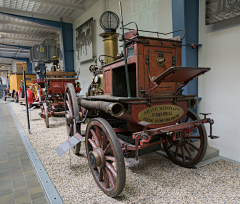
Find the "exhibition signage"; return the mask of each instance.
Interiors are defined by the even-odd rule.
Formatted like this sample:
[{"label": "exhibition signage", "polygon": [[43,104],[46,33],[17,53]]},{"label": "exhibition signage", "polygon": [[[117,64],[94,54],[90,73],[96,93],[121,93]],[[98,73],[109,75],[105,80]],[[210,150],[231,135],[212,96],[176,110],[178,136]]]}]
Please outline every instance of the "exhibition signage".
[{"label": "exhibition signage", "polygon": [[77,133],[74,135],[69,139],[55,149],[59,157],[61,156],[73,147],[83,140],[83,137],[78,133]]}]

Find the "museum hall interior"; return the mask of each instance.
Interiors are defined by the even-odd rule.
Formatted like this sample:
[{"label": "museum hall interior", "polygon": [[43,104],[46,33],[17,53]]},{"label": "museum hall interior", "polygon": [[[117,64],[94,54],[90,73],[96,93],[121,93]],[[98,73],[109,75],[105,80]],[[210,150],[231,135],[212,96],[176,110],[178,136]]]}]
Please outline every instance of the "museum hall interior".
[{"label": "museum hall interior", "polygon": [[239,53],[240,41],[238,35],[240,31],[240,0],[0,0],[0,204],[35,204],[130,203],[240,203],[240,170],[240,112],[238,108],[240,95],[233,90],[240,85]]}]

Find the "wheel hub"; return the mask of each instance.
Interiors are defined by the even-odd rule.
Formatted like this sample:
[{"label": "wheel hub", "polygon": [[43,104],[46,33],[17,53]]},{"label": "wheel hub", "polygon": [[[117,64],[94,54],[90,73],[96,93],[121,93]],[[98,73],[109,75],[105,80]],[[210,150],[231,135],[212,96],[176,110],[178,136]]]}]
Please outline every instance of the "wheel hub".
[{"label": "wheel hub", "polygon": [[98,167],[103,167],[104,163],[105,163],[104,160],[104,154],[102,150],[103,149],[98,148],[93,151],[90,151],[89,154],[90,162],[93,168]]},{"label": "wheel hub", "polygon": [[183,144],[185,140],[184,138],[180,138],[177,142],[179,143],[176,145],[181,145],[179,146],[183,145]]},{"label": "wheel hub", "polygon": [[65,118],[66,118],[67,125],[73,124],[73,117],[71,113],[72,112],[67,111],[65,114]]},{"label": "wheel hub", "polygon": [[69,126],[70,123],[69,118],[69,114],[67,112],[65,115],[66,121]]}]

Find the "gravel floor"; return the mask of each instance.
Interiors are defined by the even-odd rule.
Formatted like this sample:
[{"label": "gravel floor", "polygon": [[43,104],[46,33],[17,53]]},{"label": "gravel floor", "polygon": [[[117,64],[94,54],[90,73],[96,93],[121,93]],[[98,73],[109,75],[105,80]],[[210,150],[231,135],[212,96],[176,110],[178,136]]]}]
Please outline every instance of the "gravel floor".
[{"label": "gravel floor", "polygon": [[136,203],[240,203],[240,173],[238,165],[224,161],[219,161],[199,169],[189,169],[183,168],[174,164],[170,161],[157,153],[153,153],[140,157],[140,166],[129,166],[126,162],[126,185],[121,195],[117,198],[109,198],[98,188],[91,174],[85,154],[85,145],[82,143],[81,156],[74,156],[71,152],[71,161],[72,165],[70,169],[69,160],[70,157],[68,153],[59,158],[54,149],[67,139],[66,135],[65,118],[50,118],[50,128],[45,128],[44,121],[39,115],[40,109],[35,109],[31,111],[31,135],[27,133],[27,127],[25,109],[26,108],[18,104],[10,103],[21,124],[57,190],[65,203]]}]

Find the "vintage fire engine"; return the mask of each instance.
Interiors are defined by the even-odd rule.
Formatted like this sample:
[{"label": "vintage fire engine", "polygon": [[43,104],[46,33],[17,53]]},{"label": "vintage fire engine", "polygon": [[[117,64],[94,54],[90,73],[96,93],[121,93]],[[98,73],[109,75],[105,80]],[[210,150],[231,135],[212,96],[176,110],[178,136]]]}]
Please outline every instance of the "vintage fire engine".
[{"label": "vintage fire engine", "polygon": [[[79,83],[74,83],[77,78],[73,78],[78,74],[75,72],[66,72],[61,70],[58,64],[59,63],[59,59],[57,57],[53,57],[53,66],[51,67],[51,71],[46,72],[44,73],[45,77],[45,79],[40,79],[37,83],[42,85],[40,86],[39,87],[40,94],[39,98],[43,98],[41,100],[41,111],[40,116],[45,119],[44,120],[46,127],[49,128],[49,118],[52,116],[64,116],[65,112],[64,105],[64,96],[66,84],[71,84],[76,92],[77,93],[81,92],[80,91]],[[36,71],[38,73],[40,72],[40,68],[38,67],[37,66]],[[66,77],[70,77],[71,78],[66,78]],[[43,87],[45,88],[41,88],[41,86]]]},{"label": "vintage fire engine", "polygon": [[[113,29],[109,29],[109,23],[118,21],[116,16],[111,11],[101,15],[100,22],[105,31],[102,35],[104,42],[104,50],[109,52],[104,54],[107,64],[93,65],[89,68],[94,74],[94,79],[89,88],[87,95],[77,97],[72,84],[67,84],[65,94],[65,107],[68,137],[72,137],[76,133],[81,134],[81,124],[86,118],[90,118],[86,129],[85,140],[87,158],[93,176],[98,186],[109,196],[114,197],[121,193],[124,187],[126,175],[125,170],[124,157],[129,158],[136,164],[140,155],[160,150],[162,145],[170,160],[183,167],[193,167],[203,159],[207,146],[207,135],[203,123],[210,123],[210,138],[218,138],[212,135],[212,128],[213,120],[204,115],[204,119],[200,119],[191,109],[196,106],[195,95],[182,95],[182,88],[195,78],[209,71],[211,68],[189,67],[181,67],[181,54],[182,40],[178,38],[165,39],[156,37],[148,37],[140,36],[138,28],[125,33],[119,37],[123,44],[124,57],[118,59],[115,48],[117,44],[117,35]],[[79,143],[72,149],[75,154],[79,153],[81,144]],[[112,20],[102,20],[106,17],[112,16]],[[126,29],[126,25],[121,24]]]}]

